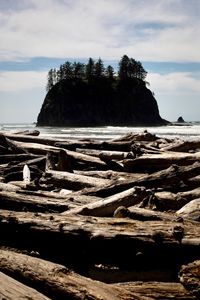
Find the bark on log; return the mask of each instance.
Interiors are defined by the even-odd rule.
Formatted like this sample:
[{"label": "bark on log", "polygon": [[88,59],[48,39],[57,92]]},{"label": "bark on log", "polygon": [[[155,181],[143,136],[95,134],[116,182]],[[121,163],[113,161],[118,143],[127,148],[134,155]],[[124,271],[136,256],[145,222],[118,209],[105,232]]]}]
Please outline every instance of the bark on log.
[{"label": "bark on log", "polygon": [[153,154],[149,155],[145,154],[133,160],[134,159],[127,159],[123,160],[124,167],[127,172],[149,171],[151,171],[149,172],[161,170],[169,167],[173,164],[183,165],[184,166],[189,165],[197,161],[200,161],[200,152],[197,152],[193,154],[188,153],[174,152],[165,152],[162,154]]},{"label": "bark on log", "polygon": [[98,188],[83,189],[80,193],[87,195],[93,195],[101,197],[106,197],[122,191],[130,188],[136,186],[144,186],[147,188],[161,188],[172,187],[176,186],[182,182],[186,181],[190,178],[198,175],[200,171],[200,163],[197,162],[192,165],[188,166],[180,166],[174,165],[164,170],[153,173],[149,175],[145,175],[140,178],[135,180],[133,179],[122,181],[114,182],[109,185]]},{"label": "bark on log", "polygon": [[118,160],[122,160],[126,158],[134,158],[133,153],[129,152],[114,151],[90,149],[78,148],[77,147],[76,151],[81,153],[97,157],[100,157],[102,159],[108,159],[113,160],[111,159]]},{"label": "bark on log", "polygon": [[21,189],[21,188],[14,185],[15,184],[4,183],[0,182],[0,191],[17,192],[15,191],[17,191]]},{"label": "bark on log", "polygon": [[200,259],[200,228],[196,222],[192,222],[185,220],[183,224],[175,221],[137,221],[128,219],[88,217],[75,215],[67,216],[60,214],[40,214],[15,212],[0,210],[0,225],[1,245],[36,251],[44,258],[54,261],[59,261],[67,265],[72,265],[79,269],[86,270],[89,265],[102,264],[107,264],[115,266],[120,266],[124,268],[146,270],[162,270],[169,269],[173,270],[174,277],[170,279],[176,280],[177,271],[183,263],[191,262],[195,259]]},{"label": "bark on log", "polygon": [[118,286],[114,287],[98,281],[95,281],[77,274],[71,271],[64,266],[49,262],[22,254],[0,250],[0,268],[3,272],[8,273],[12,276],[28,284],[34,288],[36,288],[53,299],[68,299],[75,300],[79,299],[108,300],[116,300],[120,299],[127,300],[134,300],[134,292],[126,292],[126,290]]},{"label": "bark on log", "polygon": [[159,138],[154,134],[149,133],[147,130],[143,130],[145,131],[141,133],[137,133],[135,134],[131,132],[119,138],[114,139],[111,141],[116,142],[123,142],[132,141],[130,142],[135,141],[155,141]]},{"label": "bark on log", "polygon": [[139,203],[150,194],[144,188],[140,187],[135,187],[114,195],[101,200],[81,207],[76,209],[65,212],[62,214],[78,214],[91,216],[106,217],[113,216],[115,210],[120,206],[128,207]]},{"label": "bark on log", "polygon": [[166,151],[185,152],[188,152],[192,150],[195,150],[200,148],[200,140],[189,141],[177,140],[179,141],[176,140],[170,144],[166,146],[161,148],[161,150]]},{"label": "bark on log", "polygon": [[133,180],[140,178],[145,174],[138,173],[134,173],[120,172],[111,170],[103,171],[97,171],[99,170],[94,171],[90,170],[91,171],[85,171],[75,170],[74,173],[77,174],[86,176],[90,176],[100,178],[114,180],[119,180],[135,179]]},{"label": "bark on log", "polygon": [[[167,220],[171,220],[171,221],[175,220],[175,217],[171,214],[151,210],[134,206],[127,208],[127,217],[128,217],[134,220],[148,221],[159,220],[163,220],[163,221]],[[116,215],[115,216],[116,218]]]},{"label": "bark on log", "polygon": [[157,282],[153,281],[155,282],[130,282],[124,283],[114,284],[114,286],[118,286],[124,288],[125,290],[132,291],[137,294],[144,300],[160,300],[158,299],[167,300],[175,299],[178,300],[196,300],[196,297],[192,295],[184,288],[182,284],[178,283],[168,282]]},{"label": "bark on log", "polygon": [[51,299],[43,295],[34,289],[31,288],[27,286],[0,272],[0,299],[11,300],[49,300]]},{"label": "bark on log", "polygon": [[[8,132],[4,132],[3,135],[11,140],[16,141],[27,143],[36,143],[50,145],[54,146],[55,142],[55,138],[48,138],[37,136],[32,136],[21,134],[13,134]],[[63,142],[65,141],[61,139],[57,141]]]},{"label": "bark on log", "polygon": [[47,197],[35,196],[32,195],[15,193],[15,192],[0,191],[0,208],[3,209],[8,209],[12,210],[21,211],[26,210],[24,211],[43,212],[61,212],[66,211],[69,207],[66,201],[64,200]]},{"label": "bark on log", "polygon": [[23,131],[18,131],[13,134],[18,135],[25,135],[28,136],[26,135],[31,136],[37,136],[41,133],[37,130],[25,130]]},{"label": "bark on log", "polygon": [[[85,164],[91,167],[98,167],[100,170],[108,168],[107,167],[106,163],[98,158],[87,155],[80,153],[74,151],[66,150],[67,155],[73,160],[73,159],[77,161]],[[14,142],[18,145],[22,147],[32,153],[40,154],[45,155],[49,151],[51,151],[57,154],[63,148],[60,148],[52,146],[42,144],[32,143]]]},{"label": "bark on log", "polygon": [[185,218],[200,222],[200,198],[199,198],[191,201],[175,213],[179,216],[180,216],[185,219]]},{"label": "bark on log", "polygon": [[6,150],[7,148],[8,155],[9,153],[20,154],[24,154],[22,153],[28,154],[28,151],[26,150],[22,147],[18,145],[14,142],[9,139],[10,138],[5,137],[5,135],[0,134],[0,145],[4,147]]},{"label": "bark on log", "polygon": [[9,163],[7,162],[15,161],[22,162],[20,161],[25,161],[31,159],[39,157],[37,155],[29,154],[3,154],[5,155],[0,155],[0,164]]},{"label": "bark on log", "polygon": [[79,140],[75,141],[56,142],[55,145],[55,146],[69,150],[75,150],[78,148],[84,149],[84,148],[100,150],[117,151],[122,151],[129,152],[131,149],[132,142],[128,141],[121,141],[117,142],[111,141],[102,141],[83,140]]},{"label": "bark on log", "polygon": [[164,192],[156,192],[151,198],[147,199],[146,204],[144,201],[142,207],[147,207],[156,209],[160,211],[169,211],[167,210],[175,211],[180,209],[192,200],[197,198],[200,197],[200,188],[195,188],[197,189],[190,190],[188,191],[175,193],[163,191]]},{"label": "bark on log", "polygon": [[69,189],[74,190],[79,190],[88,187],[99,187],[106,184],[110,183],[110,180],[106,179],[102,179],[93,177],[85,176],[72,173],[59,171],[51,170],[47,170],[44,176],[40,179],[40,183],[51,183],[56,187]]},{"label": "bark on log", "polygon": [[179,274],[180,280],[180,281],[189,292],[196,296],[197,299],[199,299],[200,295],[200,260],[198,260],[183,266],[182,267]]},{"label": "bark on log", "polygon": [[66,171],[72,173],[73,173],[72,164],[69,157],[66,152],[67,151],[61,150],[60,149],[58,156],[58,161],[57,170],[60,171]]}]

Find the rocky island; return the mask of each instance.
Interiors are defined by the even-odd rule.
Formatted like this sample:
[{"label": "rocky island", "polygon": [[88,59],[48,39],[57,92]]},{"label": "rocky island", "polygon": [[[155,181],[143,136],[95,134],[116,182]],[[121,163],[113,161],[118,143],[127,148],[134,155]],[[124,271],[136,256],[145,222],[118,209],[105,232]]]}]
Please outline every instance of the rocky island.
[{"label": "rocky island", "polygon": [[141,63],[124,55],[119,63],[119,69],[116,76],[114,69],[110,65],[105,68],[101,59],[96,62],[90,57],[87,64],[66,62],[65,64],[61,65],[59,70],[51,69],[48,74],[47,93],[37,120],[37,126],[106,126],[110,125],[115,126],[139,126],[143,125],[150,126],[155,126],[166,125],[167,122],[160,117],[157,102],[152,93],[146,86],[148,84],[145,80],[147,73],[144,69]]}]

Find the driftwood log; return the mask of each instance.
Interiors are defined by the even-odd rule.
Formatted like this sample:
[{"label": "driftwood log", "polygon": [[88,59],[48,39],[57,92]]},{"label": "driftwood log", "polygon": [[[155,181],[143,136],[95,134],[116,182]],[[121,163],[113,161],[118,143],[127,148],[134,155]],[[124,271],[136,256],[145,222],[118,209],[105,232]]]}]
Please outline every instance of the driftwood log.
[{"label": "driftwood log", "polygon": [[[5,272],[43,293],[53,299],[85,299],[104,300],[111,299],[115,300],[119,299],[126,300],[163,299],[167,300],[172,298],[176,299],[189,300],[195,299],[196,298],[186,291],[182,285],[178,283],[158,283],[154,282],[144,283],[108,284],[90,279],[79,275],[71,271],[62,265],[57,264],[14,252],[0,250],[0,270]],[[43,296],[43,298],[32,298],[35,299],[49,299]]]},{"label": "driftwood log", "polygon": [[145,270],[149,270],[149,281],[153,275],[152,270],[159,270],[163,273],[170,269],[173,275],[171,279],[175,280],[177,269],[184,263],[200,258],[200,228],[196,222],[190,222],[185,220],[183,224],[177,220],[138,221],[125,218],[103,218],[79,216],[72,215],[68,216],[64,216],[60,214],[39,214],[19,212],[12,212],[1,209],[0,214],[1,223],[0,221],[1,246],[5,245],[30,251],[37,251],[44,258],[69,264],[86,271],[90,265],[99,264],[108,264],[119,267]]},{"label": "driftwood log", "polygon": [[[0,270],[8,274],[16,280],[0,273],[0,295],[5,292],[5,285],[13,288],[11,296],[18,300],[27,288],[22,283],[36,289],[30,297],[37,299],[48,297],[52,299],[167,299],[198,299],[199,292],[200,229],[199,225],[200,141],[183,141],[175,139],[160,138],[146,131],[140,134],[132,133],[118,139],[103,141],[86,139],[78,140],[67,140],[39,137],[37,132],[0,133],[0,249],[11,249],[28,254],[30,256],[0,250]],[[28,166],[31,174],[31,182],[22,181],[24,164]],[[3,294],[4,298],[9,299],[9,295]],[[27,295],[32,292],[27,290]],[[18,285],[19,291],[15,290]]]},{"label": "driftwood log", "polygon": [[200,260],[198,260],[183,266],[182,267],[179,274],[180,280],[181,282],[187,290],[191,293],[196,296],[197,299],[199,299],[200,295]]}]

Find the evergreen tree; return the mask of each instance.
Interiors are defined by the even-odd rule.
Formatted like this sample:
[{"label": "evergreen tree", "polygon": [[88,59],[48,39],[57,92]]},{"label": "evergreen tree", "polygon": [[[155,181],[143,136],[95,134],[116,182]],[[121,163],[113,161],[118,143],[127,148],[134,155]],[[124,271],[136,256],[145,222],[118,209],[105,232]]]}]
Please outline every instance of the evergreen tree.
[{"label": "evergreen tree", "polygon": [[100,57],[96,63],[95,62],[94,69],[94,75],[96,78],[100,78],[104,76],[104,72],[105,70],[103,62]]},{"label": "evergreen tree", "polygon": [[52,71],[53,86],[54,85],[57,83],[57,70],[54,68]]},{"label": "evergreen tree", "polygon": [[126,55],[124,55],[120,61],[119,64],[119,69],[118,73],[119,77],[120,80],[124,80],[128,78],[129,76],[129,65],[130,61],[128,56]]},{"label": "evergreen tree", "polygon": [[63,79],[69,79],[73,78],[73,67],[71,63],[71,62],[68,61],[64,63],[63,66]]},{"label": "evergreen tree", "polygon": [[90,79],[94,77],[94,60],[91,58],[89,58],[88,63],[86,65],[86,72],[85,76],[86,74],[86,79],[90,80]]},{"label": "evergreen tree", "polygon": [[53,81],[53,69],[50,69],[47,76],[47,83],[46,88],[47,92],[52,88],[54,84]]},{"label": "evergreen tree", "polygon": [[130,58],[126,55],[124,55],[120,61],[119,64],[119,73],[118,71],[119,79],[121,80],[125,80],[129,78],[137,78],[143,80],[146,78],[147,74],[147,73],[140,62],[132,58]]},{"label": "evergreen tree", "polygon": [[142,80],[146,80],[145,79],[147,75],[147,72],[143,67],[140,61],[138,61],[137,64],[137,76],[136,77]]},{"label": "evergreen tree", "polygon": [[105,71],[106,77],[110,80],[114,80],[114,68],[110,65],[108,65]]},{"label": "evergreen tree", "polygon": [[85,65],[79,62],[77,63],[78,62],[74,62],[73,65],[73,72],[74,78],[76,78],[83,79],[85,75]]}]

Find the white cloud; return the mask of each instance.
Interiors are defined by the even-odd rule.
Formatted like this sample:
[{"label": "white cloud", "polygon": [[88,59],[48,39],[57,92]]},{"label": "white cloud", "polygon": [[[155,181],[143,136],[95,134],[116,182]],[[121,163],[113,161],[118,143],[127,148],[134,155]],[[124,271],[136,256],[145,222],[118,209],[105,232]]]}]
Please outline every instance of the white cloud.
[{"label": "white cloud", "polygon": [[17,9],[2,10],[0,13],[0,60],[9,60],[19,58],[39,56],[58,57],[86,57],[119,58],[125,53],[140,60],[169,61],[200,61],[199,18],[197,12],[200,7],[200,1],[189,0],[190,6],[187,1],[183,0],[123,0],[74,0],[30,0],[24,1],[24,9]]},{"label": "white cloud", "polygon": [[174,72],[172,73],[165,74],[153,73],[149,73],[147,76],[147,80],[150,84],[151,89],[160,93],[177,93],[181,94],[188,93],[195,93],[199,94],[200,92],[200,77],[193,77],[193,74],[189,72]]},{"label": "white cloud", "polygon": [[147,77],[147,81],[150,82],[150,89],[155,93],[155,97],[158,103],[159,110],[162,117],[171,121],[175,121],[178,117],[182,115],[186,121],[195,121],[200,119],[200,113],[199,115],[200,107],[199,101],[200,89],[200,77],[194,77],[192,73],[186,72],[175,72],[173,73],[163,74],[153,73],[149,73]]},{"label": "white cloud", "polygon": [[19,72],[9,71],[3,71],[5,72],[0,72],[0,92],[16,92],[28,90],[38,87],[43,88],[45,91],[45,87],[47,79],[47,72],[26,71]]}]

